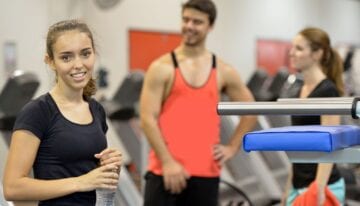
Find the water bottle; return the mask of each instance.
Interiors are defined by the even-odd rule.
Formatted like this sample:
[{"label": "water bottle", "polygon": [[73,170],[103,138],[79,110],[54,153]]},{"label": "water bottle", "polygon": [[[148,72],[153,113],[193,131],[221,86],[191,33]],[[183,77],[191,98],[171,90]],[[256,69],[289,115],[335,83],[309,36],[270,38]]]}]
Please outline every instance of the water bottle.
[{"label": "water bottle", "polygon": [[96,206],[115,206],[114,200],[115,198],[115,191],[113,190],[106,189],[102,189],[98,188],[100,189],[96,189]]}]

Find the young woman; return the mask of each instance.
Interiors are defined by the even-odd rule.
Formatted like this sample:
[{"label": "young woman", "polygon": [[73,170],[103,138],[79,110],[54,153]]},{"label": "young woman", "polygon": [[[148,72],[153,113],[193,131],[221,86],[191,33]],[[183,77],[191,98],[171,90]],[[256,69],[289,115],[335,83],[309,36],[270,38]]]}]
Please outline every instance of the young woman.
[{"label": "young woman", "polygon": [[[4,177],[4,191],[6,199],[12,201],[39,201],[39,205],[59,205],[86,206],[95,205],[95,188],[117,189],[119,171],[121,164],[121,154],[118,150],[107,148],[106,133],[107,127],[104,109],[98,102],[91,98],[96,89],[94,80],[92,76],[95,60],[95,51],[93,37],[91,32],[86,24],[77,20],[68,20],[56,23],[50,27],[47,36],[45,61],[56,74],[56,84],[49,92],[28,103],[18,115],[13,131]],[[33,168],[34,178],[28,176]]]},{"label": "young woman", "polygon": [[[290,59],[292,66],[302,73],[304,79],[304,83],[296,98],[326,97],[338,97],[343,95],[344,91],[344,86],[342,78],[343,67],[342,62],[338,54],[331,47],[330,40],[326,32],[318,28],[307,28],[299,32],[300,33],[294,38],[292,48],[290,52]],[[320,205],[325,201],[325,188],[328,187],[335,196],[340,204],[344,204],[345,194],[345,184],[338,171],[335,164],[327,163],[321,163],[319,164],[293,164],[292,169],[292,174],[289,175],[292,183],[292,187],[288,186],[286,205],[291,205],[298,196],[305,192],[311,183],[316,182],[318,187],[318,200],[317,204]],[[312,125],[316,124],[329,125],[336,125],[340,124],[340,116],[292,116],[292,125]]]}]

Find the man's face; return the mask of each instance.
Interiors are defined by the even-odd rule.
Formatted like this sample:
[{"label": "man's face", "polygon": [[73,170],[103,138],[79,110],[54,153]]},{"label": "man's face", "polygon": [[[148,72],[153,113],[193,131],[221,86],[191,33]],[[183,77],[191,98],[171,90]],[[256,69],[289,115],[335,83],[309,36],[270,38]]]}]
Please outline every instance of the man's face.
[{"label": "man's face", "polygon": [[197,10],[195,9],[187,8],[183,10],[182,17],[182,28],[183,42],[188,46],[196,46],[204,42],[208,33],[211,31],[212,27],[210,24],[208,15],[207,14]]}]

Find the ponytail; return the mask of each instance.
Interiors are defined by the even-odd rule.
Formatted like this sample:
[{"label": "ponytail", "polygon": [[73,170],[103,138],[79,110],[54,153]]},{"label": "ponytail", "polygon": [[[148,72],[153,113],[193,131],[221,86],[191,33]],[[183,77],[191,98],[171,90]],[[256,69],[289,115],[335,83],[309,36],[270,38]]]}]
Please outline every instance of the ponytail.
[{"label": "ponytail", "polygon": [[339,93],[341,97],[342,96],[344,95],[344,84],[342,75],[343,73],[343,63],[341,58],[337,51],[331,48],[329,48],[328,52],[324,51],[324,55],[321,64],[322,62],[322,69],[328,78],[334,82]]},{"label": "ponytail", "polygon": [[90,97],[96,93],[97,89],[96,84],[96,80],[92,78],[91,78],[85,87],[83,91],[83,95],[86,97]]}]

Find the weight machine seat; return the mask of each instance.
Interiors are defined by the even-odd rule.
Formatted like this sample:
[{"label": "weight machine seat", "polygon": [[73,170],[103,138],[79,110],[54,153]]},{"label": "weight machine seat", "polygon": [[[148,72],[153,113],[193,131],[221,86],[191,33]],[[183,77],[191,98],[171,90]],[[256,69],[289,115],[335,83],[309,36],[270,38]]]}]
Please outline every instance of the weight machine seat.
[{"label": "weight machine seat", "polygon": [[253,151],[305,151],[330,152],[341,149],[360,144],[360,127],[352,125],[326,126],[317,125],[310,125],[306,126],[289,126],[250,132],[245,135],[243,141],[243,149],[248,152]]}]

